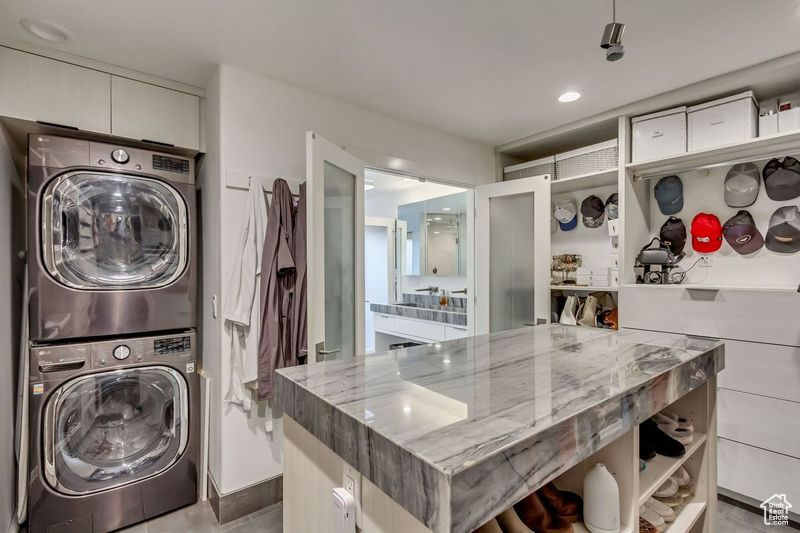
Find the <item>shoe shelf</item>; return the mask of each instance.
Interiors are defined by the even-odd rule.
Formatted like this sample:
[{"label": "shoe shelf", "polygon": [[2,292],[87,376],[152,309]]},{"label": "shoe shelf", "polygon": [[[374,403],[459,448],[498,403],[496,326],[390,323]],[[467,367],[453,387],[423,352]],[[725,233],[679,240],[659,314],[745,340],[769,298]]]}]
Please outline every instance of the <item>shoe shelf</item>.
[{"label": "shoe shelf", "polygon": [[707,507],[707,503],[697,496],[693,500],[675,509],[677,513],[675,520],[667,525],[664,533],[685,533],[691,531],[694,526],[698,521]]},{"label": "shoe shelf", "polygon": [[690,444],[686,445],[686,452],[682,457],[675,458],[658,455],[647,462],[647,466],[645,470],[640,472],[639,491],[639,506],[643,505],[646,500],[672,475],[691,457],[703,446],[707,440],[707,435],[694,431],[693,440]]}]

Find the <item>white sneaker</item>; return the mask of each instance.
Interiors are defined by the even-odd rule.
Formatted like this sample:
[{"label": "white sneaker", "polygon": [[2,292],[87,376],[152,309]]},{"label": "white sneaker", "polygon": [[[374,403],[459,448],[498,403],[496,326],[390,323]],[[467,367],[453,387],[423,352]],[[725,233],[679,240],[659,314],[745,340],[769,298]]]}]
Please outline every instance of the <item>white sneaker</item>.
[{"label": "white sneaker", "polygon": [[567,298],[566,303],[561,315],[559,322],[560,324],[569,325],[577,325],[576,313],[578,305],[578,297],[574,295],[569,295]]},{"label": "white sneaker", "polygon": [[678,484],[677,480],[672,477],[670,477],[657,489],[653,495],[658,498],[667,498],[673,496],[677,493],[678,489]]},{"label": "white sneaker", "polygon": [[680,467],[671,477],[677,481],[679,487],[683,487],[689,485],[691,482],[691,477],[687,470],[683,467]]},{"label": "white sneaker", "polygon": [[645,502],[644,506],[656,512],[663,518],[665,522],[671,522],[675,520],[676,515],[672,508],[658,500],[652,497],[651,497]]},{"label": "white sneaker", "polygon": [[643,518],[657,529],[660,531],[664,530],[666,523],[664,518],[652,509],[645,505],[640,507],[639,512],[641,518]]}]

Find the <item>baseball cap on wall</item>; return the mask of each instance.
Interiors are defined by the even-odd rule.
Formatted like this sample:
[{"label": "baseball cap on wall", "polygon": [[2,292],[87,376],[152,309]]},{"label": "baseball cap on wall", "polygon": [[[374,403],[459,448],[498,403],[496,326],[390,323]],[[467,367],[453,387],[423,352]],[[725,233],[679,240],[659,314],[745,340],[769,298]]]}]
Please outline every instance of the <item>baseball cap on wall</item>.
[{"label": "baseball cap on wall", "polygon": [[759,231],[751,214],[745,210],[740,210],[738,213],[725,222],[723,226],[723,235],[732,248],[738,253],[742,255],[752,254],[762,248],[764,244],[764,239]]},{"label": "baseball cap on wall", "polygon": [[742,163],[732,166],[727,173],[724,182],[724,199],[726,204],[731,207],[746,207],[751,205],[755,202],[759,192],[761,178],[757,167],[752,163]]},{"label": "baseball cap on wall", "polygon": [[777,252],[790,253],[800,251],[800,211],[797,206],[785,206],[776,210],[770,218],[769,227],[765,240],[767,249]]},{"label": "baseball cap on wall", "polygon": [[584,226],[588,228],[598,228],[604,223],[605,215],[605,207],[603,201],[595,195],[591,195],[583,200],[581,207],[581,212]]},{"label": "baseball cap on wall", "polygon": [[569,231],[575,229],[577,226],[577,209],[576,202],[570,199],[559,202],[555,205],[554,216],[558,220],[561,231]]},{"label": "baseball cap on wall", "polygon": [[800,161],[792,157],[787,156],[781,161],[774,159],[770,160],[765,166],[763,170],[763,174],[765,189],[769,199],[777,201],[791,200],[800,196]]},{"label": "baseball cap on wall", "polygon": [[723,237],[721,223],[715,214],[699,213],[694,218],[691,225],[692,243],[693,249],[700,253],[709,253],[717,251],[721,246]]},{"label": "baseball cap on wall", "polygon": [[618,219],[618,193],[612,193],[607,199],[604,207],[606,215],[609,220],[613,220]]},{"label": "baseball cap on wall", "polygon": [[681,219],[676,217],[670,217],[662,226],[660,230],[659,237],[662,242],[669,247],[673,254],[678,255],[683,251],[686,243],[687,235],[686,227]]},{"label": "baseball cap on wall", "polygon": [[682,182],[678,176],[672,175],[660,179],[657,183],[654,189],[654,195],[658,203],[660,211],[665,215],[673,215],[679,212],[683,209],[683,187]]}]

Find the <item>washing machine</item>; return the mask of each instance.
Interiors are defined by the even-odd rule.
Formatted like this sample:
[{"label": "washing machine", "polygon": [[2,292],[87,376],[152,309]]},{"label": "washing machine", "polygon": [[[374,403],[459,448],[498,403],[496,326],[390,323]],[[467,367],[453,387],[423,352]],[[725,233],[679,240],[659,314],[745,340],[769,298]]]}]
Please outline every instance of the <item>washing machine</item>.
[{"label": "washing machine", "polygon": [[193,159],[144,149],[66,137],[32,134],[28,137],[27,184],[27,212],[30,338],[34,341],[53,341],[196,328],[195,241],[195,192]]},{"label": "washing machine", "polygon": [[189,331],[166,335],[124,338],[96,342],[33,346],[30,350],[30,433],[28,497],[28,532],[33,533],[103,533],[134,524],[197,501],[199,418],[199,383],[195,368],[195,333]]}]

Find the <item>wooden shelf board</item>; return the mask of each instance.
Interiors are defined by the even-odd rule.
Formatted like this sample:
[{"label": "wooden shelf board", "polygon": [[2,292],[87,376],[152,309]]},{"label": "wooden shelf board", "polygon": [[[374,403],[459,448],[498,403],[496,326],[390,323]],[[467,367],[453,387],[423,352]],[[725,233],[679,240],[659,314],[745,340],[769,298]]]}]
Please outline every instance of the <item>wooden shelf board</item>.
[{"label": "wooden shelf board", "polygon": [[593,188],[618,184],[618,168],[611,169],[575,176],[559,179],[551,181],[551,195],[555,195]]},{"label": "wooden shelf board", "polygon": [[800,130],[787,133],[757,138],[739,143],[685,153],[652,160],[630,163],[625,168],[636,176],[644,178],[656,177],[716,166],[769,158],[800,152]]},{"label": "wooden shelf board", "polygon": [[550,290],[566,290],[580,292],[617,292],[619,287],[605,286],[587,286],[565,285],[550,285]]},{"label": "wooden shelf board", "polygon": [[677,513],[676,520],[668,524],[665,533],[686,533],[692,529],[707,507],[707,503],[699,497],[695,496],[693,500],[675,509]]},{"label": "wooden shelf board", "polygon": [[695,432],[692,443],[686,446],[686,453],[681,457],[675,458],[658,455],[647,462],[647,468],[643,471],[639,472],[640,480],[639,484],[640,488],[639,503],[640,506],[681,466],[706,442],[707,438],[706,434]]}]

